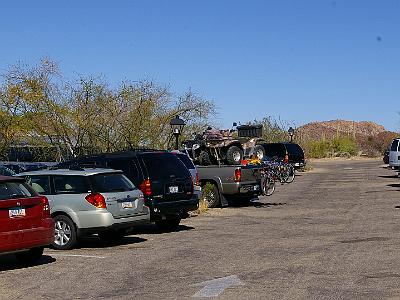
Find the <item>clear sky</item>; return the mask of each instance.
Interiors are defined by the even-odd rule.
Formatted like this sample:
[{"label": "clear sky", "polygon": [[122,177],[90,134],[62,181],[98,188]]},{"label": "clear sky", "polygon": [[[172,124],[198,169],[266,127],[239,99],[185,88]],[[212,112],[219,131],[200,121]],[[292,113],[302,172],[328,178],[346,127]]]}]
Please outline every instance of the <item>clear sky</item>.
[{"label": "clear sky", "polygon": [[41,57],[48,56],[59,63],[66,77],[74,78],[79,74],[104,75],[113,85],[123,80],[152,79],[159,83],[168,85],[178,93],[191,88],[205,98],[214,100],[218,107],[218,123],[229,128],[233,121],[244,122],[270,115],[301,125],[311,121],[336,119],[367,120],[378,122],[391,130],[400,130],[400,1],[396,0],[277,0],[273,1],[189,0],[47,1],[12,1],[2,2],[0,13],[0,69],[4,71],[11,64],[21,61],[31,64],[37,63]]}]

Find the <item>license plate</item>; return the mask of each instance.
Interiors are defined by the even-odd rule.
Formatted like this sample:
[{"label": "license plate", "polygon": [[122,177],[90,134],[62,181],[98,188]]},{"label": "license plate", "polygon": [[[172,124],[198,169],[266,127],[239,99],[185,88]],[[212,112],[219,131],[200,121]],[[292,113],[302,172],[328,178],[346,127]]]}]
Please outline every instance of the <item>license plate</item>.
[{"label": "license plate", "polygon": [[133,202],[122,202],[122,207],[123,209],[128,208],[133,208]]},{"label": "license plate", "polygon": [[253,187],[254,191],[258,191],[259,190],[259,186],[257,185]]},{"label": "license plate", "polygon": [[26,216],[26,212],[24,208],[20,208],[16,209],[10,209],[9,212],[9,217],[11,218],[15,217],[19,217]]},{"label": "license plate", "polygon": [[170,186],[169,188],[169,192],[172,193],[178,193],[179,189],[178,186]]}]

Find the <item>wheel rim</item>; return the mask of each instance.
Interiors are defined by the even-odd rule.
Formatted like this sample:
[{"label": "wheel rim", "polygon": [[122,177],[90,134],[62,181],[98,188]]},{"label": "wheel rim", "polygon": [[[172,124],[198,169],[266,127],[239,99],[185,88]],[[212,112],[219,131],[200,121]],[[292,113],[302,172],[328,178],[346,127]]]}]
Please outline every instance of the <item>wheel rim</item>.
[{"label": "wheel rim", "polygon": [[237,151],[233,153],[233,158],[235,162],[240,162],[241,158],[240,152]]},{"label": "wheel rim", "polygon": [[260,149],[256,152],[257,159],[258,158],[260,160],[262,160],[264,155],[263,151]]},{"label": "wheel rim", "polygon": [[55,244],[57,244],[59,246],[64,246],[68,244],[71,238],[72,233],[71,228],[66,222],[62,221],[56,221],[55,226]]}]

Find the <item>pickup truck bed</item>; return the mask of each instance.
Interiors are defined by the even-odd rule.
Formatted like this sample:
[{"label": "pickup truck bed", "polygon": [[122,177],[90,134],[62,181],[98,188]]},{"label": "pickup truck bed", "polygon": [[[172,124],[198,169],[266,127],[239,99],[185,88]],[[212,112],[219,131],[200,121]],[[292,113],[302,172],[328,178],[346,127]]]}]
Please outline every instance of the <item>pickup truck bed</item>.
[{"label": "pickup truck bed", "polygon": [[238,198],[242,198],[244,201],[248,201],[256,196],[260,194],[260,168],[257,166],[244,166],[238,165],[236,166],[224,165],[218,166],[197,166],[200,184],[204,187],[208,182],[214,186],[213,193],[217,197],[216,201],[209,202],[209,207],[215,207],[220,205],[223,207],[229,205],[226,197],[235,196]]}]

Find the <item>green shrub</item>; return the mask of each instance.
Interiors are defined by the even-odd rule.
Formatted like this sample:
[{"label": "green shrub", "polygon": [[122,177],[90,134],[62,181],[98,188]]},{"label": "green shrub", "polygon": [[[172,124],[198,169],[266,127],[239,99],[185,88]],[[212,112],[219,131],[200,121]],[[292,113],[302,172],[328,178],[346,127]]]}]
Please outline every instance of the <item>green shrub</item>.
[{"label": "green shrub", "polygon": [[306,155],[310,158],[338,157],[341,156],[353,156],[357,154],[357,145],[354,139],[347,137],[342,137],[338,136],[330,140],[325,140],[325,139],[317,141],[311,141],[305,145]]}]

